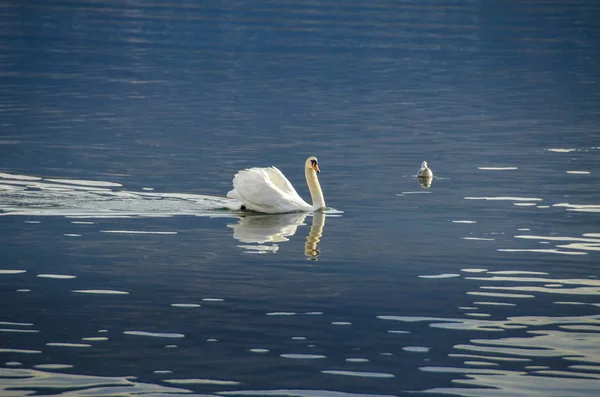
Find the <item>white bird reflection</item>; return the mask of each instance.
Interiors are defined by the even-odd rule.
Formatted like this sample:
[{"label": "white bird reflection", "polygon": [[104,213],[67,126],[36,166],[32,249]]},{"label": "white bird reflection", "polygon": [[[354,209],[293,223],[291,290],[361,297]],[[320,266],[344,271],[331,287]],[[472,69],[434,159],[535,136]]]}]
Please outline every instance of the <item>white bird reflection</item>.
[{"label": "white bird reflection", "polygon": [[[237,224],[226,225],[233,229],[233,237],[244,244],[237,246],[251,253],[274,253],[278,251],[279,247],[278,243],[289,241],[289,237],[293,236],[297,231],[298,227],[305,225],[304,221],[309,214],[305,213],[289,213],[285,214],[249,214],[240,218]],[[322,237],[326,214],[321,211],[317,211],[312,214],[312,225],[306,238],[305,249],[305,255],[312,260],[317,260],[319,253],[317,245]]]},{"label": "white bird reflection", "polygon": [[430,187],[433,181],[433,177],[432,176],[428,177],[419,176],[417,178],[422,188],[426,189]]}]

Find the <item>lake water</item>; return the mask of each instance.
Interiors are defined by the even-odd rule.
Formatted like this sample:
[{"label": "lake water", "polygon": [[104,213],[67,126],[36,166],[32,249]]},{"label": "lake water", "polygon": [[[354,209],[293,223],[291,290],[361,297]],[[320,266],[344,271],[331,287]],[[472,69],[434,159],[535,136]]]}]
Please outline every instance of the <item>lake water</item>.
[{"label": "lake water", "polygon": [[[592,0],[547,2],[411,1],[286,2],[264,1],[0,1],[0,396],[25,396],[33,393],[65,396],[162,395],[259,395],[337,397],[434,395],[497,396],[596,396],[600,386],[600,5]],[[235,171],[254,166],[278,166],[304,198],[309,199],[302,167],[309,155],[318,156],[327,211],[313,214],[256,215],[220,209]],[[422,160],[428,161],[436,176],[427,188],[414,177]]]}]

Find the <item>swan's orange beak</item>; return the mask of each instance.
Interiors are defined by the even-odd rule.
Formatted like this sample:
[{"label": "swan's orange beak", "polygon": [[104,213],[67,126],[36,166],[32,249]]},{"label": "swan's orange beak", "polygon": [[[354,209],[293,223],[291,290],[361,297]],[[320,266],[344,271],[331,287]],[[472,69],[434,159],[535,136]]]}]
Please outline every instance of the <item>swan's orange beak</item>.
[{"label": "swan's orange beak", "polygon": [[317,163],[314,160],[312,163],[312,167],[315,172],[319,173],[320,171],[320,170]]}]

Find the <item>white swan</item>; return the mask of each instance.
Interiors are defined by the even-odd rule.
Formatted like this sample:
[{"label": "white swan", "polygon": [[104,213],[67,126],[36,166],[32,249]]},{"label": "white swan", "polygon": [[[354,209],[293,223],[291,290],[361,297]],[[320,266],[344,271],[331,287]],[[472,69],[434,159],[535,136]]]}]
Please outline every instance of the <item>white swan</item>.
[{"label": "white swan", "polygon": [[426,161],[423,161],[421,165],[421,167],[417,174],[417,177],[424,178],[431,178],[433,177],[433,173],[431,169],[427,167],[429,166],[428,165]]},{"label": "white swan", "polygon": [[260,168],[256,167],[238,171],[233,180],[233,189],[227,193],[227,197],[238,200],[243,203],[241,208],[264,213],[310,212],[325,208],[325,200],[316,174],[320,171],[316,157],[309,157],[305,163],[305,176],[312,199],[313,205],[308,204],[301,198],[287,178],[275,167]]}]

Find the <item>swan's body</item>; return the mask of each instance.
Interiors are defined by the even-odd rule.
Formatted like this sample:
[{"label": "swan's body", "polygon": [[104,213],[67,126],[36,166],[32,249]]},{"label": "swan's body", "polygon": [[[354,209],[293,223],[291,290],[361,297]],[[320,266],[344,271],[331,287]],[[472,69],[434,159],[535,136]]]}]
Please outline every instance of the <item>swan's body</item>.
[{"label": "swan's body", "polygon": [[238,171],[233,180],[233,189],[227,193],[227,197],[239,200],[246,209],[266,213],[310,212],[325,208],[325,203],[322,191],[316,174],[319,172],[318,163],[316,157],[309,157],[305,163],[305,176],[312,199],[313,205],[309,204],[301,198],[287,178],[275,167],[260,168],[256,167]]},{"label": "swan's body", "polygon": [[431,169],[427,167],[429,166],[428,165],[426,161],[423,161],[421,165],[421,167],[417,174],[418,177],[423,178],[431,178],[433,177],[433,173]]}]

